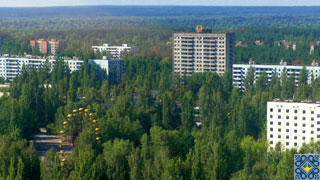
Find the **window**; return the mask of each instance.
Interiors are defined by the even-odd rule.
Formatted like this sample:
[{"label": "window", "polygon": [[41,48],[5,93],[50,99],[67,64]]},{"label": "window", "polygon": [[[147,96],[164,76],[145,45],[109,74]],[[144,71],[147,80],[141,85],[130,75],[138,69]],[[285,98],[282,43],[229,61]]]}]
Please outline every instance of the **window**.
[{"label": "window", "polygon": [[281,115],[278,115],[278,119],[281,119]]},{"label": "window", "polygon": [[303,137],[302,140],[305,140],[305,137]]},{"label": "window", "polygon": [[281,139],[281,135],[278,135],[278,138]]},{"label": "window", "polygon": [[289,116],[286,116],[286,119],[289,119]]},{"label": "window", "polygon": [[303,127],[306,127],[306,124],[303,124]]},{"label": "window", "polygon": [[289,126],[289,122],[288,123],[287,121],[286,126]]},{"label": "window", "polygon": [[270,112],[273,112],[273,108],[270,108]]},{"label": "window", "polygon": [[317,114],[317,118],[320,118],[320,114]]},{"label": "window", "polygon": [[302,133],[305,134],[305,130],[303,130]]},{"label": "window", "polygon": [[305,116],[304,118],[303,116],[303,120],[306,120]]},{"label": "window", "polygon": [[273,141],[270,141],[270,144],[273,144]]},{"label": "window", "polygon": [[317,128],[317,131],[320,131],[320,128]]},{"label": "window", "polygon": [[294,126],[297,127],[297,123],[294,123]]},{"label": "window", "polygon": [[297,140],[297,136],[294,136],[294,139]]},{"label": "window", "polygon": [[294,143],[294,146],[297,146],[297,143]]},{"label": "window", "polygon": [[286,136],[286,139],[289,139],[289,136]]},{"label": "window", "polygon": [[320,123],[320,121],[317,121],[318,126]]},{"label": "window", "polygon": [[273,138],[273,134],[270,134],[270,138]]},{"label": "window", "polygon": [[297,120],[297,116],[294,116],[294,120]]},{"label": "window", "polygon": [[270,131],[273,131],[273,128],[270,128]]},{"label": "window", "polygon": [[286,132],[289,132],[289,129],[286,129]]},{"label": "window", "polygon": [[294,113],[298,113],[298,111],[296,110],[294,110]]},{"label": "window", "polygon": [[278,109],[279,114],[281,111],[281,109]]},{"label": "window", "polygon": [[297,130],[294,130],[294,133],[297,133]]},{"label": "window", "polygon": [[286,113],[289,113],[289,109],[288,110],[287,108]]},{"label": "window", "polygon": [[270,121],[270,125],[273,125],[273,121]]},{"label": "window", "polygon": [[314,124],[311,124],[311,127],[314,127]]},{"label": "window", "polygon": [[303,114],[307,113],[305,112],[307,111],[303,110]]},{"label": "window", "polygon": [[289,146],[289,142],[286,142],[286,145]]},{"label": "window", "polygon": [[281,125],[281,122],[278,122],[278,125]]},{"label": "window", "polygon": [[279,127],[278,132],[281,132],[281,129]]},{"label": "window", "polygon": [[314,141],[314,138],[312,137],[311,136],[311,140]]},{"label": "window", "polygon": [[270,115],[270,118],[273,118],[273,115]]},{"label": "window", "polygon": [[314,134],[314,131],[311,131],[311,134]]},{"label": "window", "polygon": [[314,111],[311,111],[311,114],[314,114]]},{"label": "window", "polygon": [[314,118],[312,116],[311,121],[314,121]]}]

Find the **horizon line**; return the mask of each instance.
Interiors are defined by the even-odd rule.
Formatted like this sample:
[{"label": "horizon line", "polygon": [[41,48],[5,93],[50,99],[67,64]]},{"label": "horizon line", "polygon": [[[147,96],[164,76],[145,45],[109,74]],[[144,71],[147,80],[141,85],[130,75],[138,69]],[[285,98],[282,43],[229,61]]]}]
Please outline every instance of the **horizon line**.
[{"label": "horizon line", "polygon": [[87,4],[89,5],[56,5],[38,6],[0,6],[0,8],[41,8],[60,7],[97,7],[101,6],[120,7],[130,6],[135,7],[151,7],[149,6],[158,7],[200,7],[320,7],[320,3],[319,5],[103,5],[105,4],[99,5],[93,5]]}]

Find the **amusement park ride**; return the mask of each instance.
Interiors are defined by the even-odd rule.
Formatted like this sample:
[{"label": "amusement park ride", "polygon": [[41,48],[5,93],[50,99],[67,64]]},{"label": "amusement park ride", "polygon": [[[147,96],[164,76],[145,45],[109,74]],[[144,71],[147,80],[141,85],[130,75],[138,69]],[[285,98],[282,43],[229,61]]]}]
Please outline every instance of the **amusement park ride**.
[{"label": "amusement park ride", "polygon": [[101,144],[100,130],[101,129],[97,127],[97,121],[94,117],[94,113],[92,113],[87,109],[81,108],[73,110],[72,114],[68,114],[67,117],[67,121],[63,121],[63,130],[60,131],[60,136],[61,138],[59,142],[59,146],[60,150],[59,153],[61,157],[61,161],[63,164],[66,160],[66,156],[65,145],[70,139],[71,137],[72,144],[74,147],[74,143],[77,136],[82,132],[83,126],[86,121],[90,121],[92,123],[94,131],[96,138],[95,138],[98,144]]}]

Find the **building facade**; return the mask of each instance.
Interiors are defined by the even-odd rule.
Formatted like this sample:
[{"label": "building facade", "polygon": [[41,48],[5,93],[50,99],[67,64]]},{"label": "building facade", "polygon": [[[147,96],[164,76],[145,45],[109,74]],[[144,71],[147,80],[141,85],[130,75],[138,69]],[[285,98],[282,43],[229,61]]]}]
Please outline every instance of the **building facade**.
[{"label": "building facade", "polygon": [[281,144],[282,150],[293,148],[299,148],[305,144],[307,144],[312,141],[316,141],[320,140],[320,103],[304,102],[294,102],[290,101],[284,102],[277,101],[267,102],[267,138],[269,142],[271,148],[275,148],[277,144]]},{"label": "building facade", "polygon": [[108,75],[108,80],[116,83],[120,83],[121,81],[122,76],[125,72],[125,62],[123,59],[111,60],[105,57],[101,60],[96,59],[94,60],[89,60],[89,63],[93,64],[94,63],[100,66],[101,69],[105,70],[107,75]]},{"label": "building facade", "polygon": [[103,44],[103,46],[92,46],[94,53],[101,52],[99,53],[104,53],[108,54],[108,52],[111,56],[111,58],[117,59],[121,58],[121,54],[125,52],[130,53],[134,52],[138,52],[138,48],[136,47],[130,47],[126,44],[122,44],[122,46],[110,46],[107,44]]},{"label": "building facade", "polygon": [[58,51],[59,47],[59,41],[58,41],[55,39],[50,39],[52,40],[48,41],[49,47],[48,49],[50,50],[51,54],[55,55]]},{"label": "building facade", "polygon": [[40,40],[32,40],[30,41],[30,45],[32,48],[33,49],[38,48],[39,52],[44,55],[49,54],[55,55],[60,47],[60,42],[55,39],[52,39],[49,41],[42,39],[38,39]]},{"label": "building facade", "polygon": [[260,75],[264,72],[266,73],[268,77],[268,81],[271,81],[273,74],[277,74],[278,77],[282,77],[281,76],[284,71],[284,69],[286,69],[287,75],[288,77],[294,74],[295,78],[296,85],[298,85],[298,80],[301,70],[302,72],[303,67],[305,67],[308,72],[309,76],[308,84],[309,83],[311,83],[312,78],[316,79],[316,78],[320,77],[320,66],[317,65],[319,64],[314,63],[310,66],[301,66],[287,65],[286,63],[282,62],[278,65],[260,65],[256,64],[252,63],[246,64],[234,64],[233,67],[233,86],[241,89],[244,90],[244,81],[247,73],[250,67],[254,68],[255,70],[255,79],[258,79]]},{"label": "building facade", "polygon": [[[55,66],[54,65],[56,60],[52,59],[46,60],[48,59],[23,58],[19,58],[3,57],[5,58],[0,58],[0,77],[2,77],[6,80],[12,80],[16,77],[20,75],[24,66],[38,68],[42,67],[45,63],[47,61],[51,64],[51,68]],[[64,60],[64,61],[67,65],[71,71],[71,72],[79,70],[84,61],[80,60]]]},{"label": "building facade", "polygon": [[235,37],[234,33],[174,33],[173,38],[174,39],[173,46],[173,59],[174,73],[179,75],[183,75],[190,76],[194,73],[207,72],[216,72],[219,76],[223,75],[227,68],[231,68],[234,61],[235,55]]},{"label": "building facade", "polygon": [[[12,81],[13,79],[21,74],[22,70],[25,66],[31,67],[38,68],[42,67],[46,62],[47,60],[50,64],[52,69],[54,67],[56,60],[54,59],[48,59],[27,58],[23,57],[23,58],[1,57],[0,60],[0,77],[4,78],[6,80]],[[115,72],[113,78],[115,78],[114,82],[120,82],[122,74],[125,72],[124,60],[112,60],[104,59],[102,60],[88,60],[91,64],[95,63],[101,67],[101,68],[106,70],[107,75],[110,75],[110,72]],[[65,64],[67,65],[71,72],[77,71],[80,69],[84,62],[83,60],[64,60]]]}]

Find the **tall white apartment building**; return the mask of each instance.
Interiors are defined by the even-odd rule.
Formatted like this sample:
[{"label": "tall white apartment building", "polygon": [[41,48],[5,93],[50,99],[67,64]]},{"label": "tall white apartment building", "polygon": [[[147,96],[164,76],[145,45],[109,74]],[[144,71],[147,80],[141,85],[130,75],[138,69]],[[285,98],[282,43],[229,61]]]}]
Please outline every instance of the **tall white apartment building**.
[{"label": "tall white apartment building", "polygon": [[227,68],[231,68],[234,61],[235,56],[234,52],[235,46],[235,37],[234,33],[174,33],[173,38],[174,39],[173,46],[173,59],[174,73],[176,74],[190,76],[194,73],[207,72],[215,72],[219,75],[223,75]]},{"label": "tall white apartment building", "polygon": [[[53,68],[55,64],[56,59],[48,59],[50,60],[45,59],[27,58],[23,57],[23,58],[1,57],[0,60],[0,77],[4,78],[5,80],[9,80],[11,81],[16,77],[20,75],[24,66],[38,68],[42,67],[45,63],[47,61],[51,64],[51,68]],[[114,77],[116,82],[120,82],[122,74],[125,72],[124,60],[114,60],[106,59],[106,58],[102,60],[88,60],[91,64],[95,63],[101,67],[101,68],[106,70],[106,74],[109,75],[109,73],[115,71],[116,77]],[[80,69],[84,62],[83,60],[64,60],[64,63],[67,65],[71,72],[77,71]]]},{"label": "tall white apartment building", "polygon": [[92,46],[92,48],[95,53],[97,52],[104,53],[102,52],[110,53],[112,58],[119,59],[121,57],[121,53],[126,52],[130,53],[131,52],[138,52],[138,48],[136,47],[130,47],[126,44],[122,44],[122,46],[110,46],[107,44],[103,44],[103,46]]},{"label": "tall white apartment building", "polygon": [[311,141],[316,141],[320,140],[320,103],[298,102],[289,102],[291,101],[283,102],[273,101],[267,103],[267,138],[269,141],[271,148],[275,148],[277,144],[281,144],[283,150],[293,148],[293,147],[300,148],[303,144],[307,144]]},{"label": "tall white apartment building", "polygon": [[244,91],[244,81],[248,71],[250,67],[254,68],[255,70],[255,79],[257,80],[262,73],[264,72],[266,73],[268,77],[268,81],[271,81],[273,75],[276,74],[280,78],[284,69],[286,69],[287,73],[287,76],[290,77],[293,73],[295,76],[295,81],[297,86],[298,84],[298,80],[301,70],[302,72],[303,67],[305,67],[308,72],[309,76],[308,84],[309,83],[311,83],[312,76],[315,79],[319,77],[320,77],[320,66],[317,65],[319,64],[314,63],[310,66],[302,66],[286,65],[288,64],[282,62],[280,65],[260,65],[252,63],[246,64],[234,64],[233,67],[233,86],[236,87],[240,88]]}]

